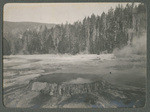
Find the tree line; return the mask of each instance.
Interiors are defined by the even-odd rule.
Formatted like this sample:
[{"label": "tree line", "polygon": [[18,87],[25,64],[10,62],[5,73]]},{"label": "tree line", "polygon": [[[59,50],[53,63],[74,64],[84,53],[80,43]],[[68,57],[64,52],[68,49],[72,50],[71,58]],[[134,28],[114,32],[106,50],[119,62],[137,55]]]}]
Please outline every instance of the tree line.
[{"label": "tree line", "polygon": [[144,4],[140,4],[137,6],[133,4],[127,4],[124,8],[122,5],[118,5],[115,9],[111,8],[109,9],[107,13],[103,12],[101,15],[97,15],[93,14],[89,17],[85,17],[82,21],[77,21],[72,24],[67,23],[65,24],[56,25],[50,29],[49,29],[45,26],[41,26],[38,30],[36,29],[28,29],[23,33],[21,38],[15,37],[12,38],[11,35],[7,35],[3,40],[3,48],[4,54],[44,54],[59,53],[63,54],[68,53],[68,54],[87,53],[92,54],[111,53],[116,48],[121,48],[127,45],[129,40],[129,29],[134,29],[134,32],[140,32],[142,28],[146,30],[146,11],[145,6]]}]

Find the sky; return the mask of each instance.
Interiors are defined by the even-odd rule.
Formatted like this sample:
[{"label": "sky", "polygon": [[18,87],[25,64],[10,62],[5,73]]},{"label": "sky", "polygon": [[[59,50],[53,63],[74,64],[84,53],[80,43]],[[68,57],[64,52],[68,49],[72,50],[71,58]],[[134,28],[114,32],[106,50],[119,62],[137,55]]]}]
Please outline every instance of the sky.
[{"label": "sky", "polygon": [[[79,20],[80,21],[84,19],[82,18],[92,15],[93,13],[96,15],[101,15],[102,12],[107,12],[111,7],[114,8],[120,3],[7,3],[4,7],[4,13],[3,17],[4,21],[19,22],[32,22],[49,23],[53,23],[58,24],[65,23],[67,22],[72,24],[74,22]],[[124,7],[127,3],[121,3]]]}]

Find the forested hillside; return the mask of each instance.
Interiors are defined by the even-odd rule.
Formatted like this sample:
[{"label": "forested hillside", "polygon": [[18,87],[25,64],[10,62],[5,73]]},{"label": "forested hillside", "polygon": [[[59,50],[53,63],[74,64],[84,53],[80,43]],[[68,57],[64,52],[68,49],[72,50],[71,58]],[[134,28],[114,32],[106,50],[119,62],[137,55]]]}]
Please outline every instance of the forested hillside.
[{"label": "forested hillside", "polygon": [[[43,54],[60,53],[64,54],[65,53],[71,54],[84,53],[94,54],[107,53],[112,53],[115,48],[119,48],[119,49],[129,44],[130,43],[132,43],[132,39],[135,37],[140,38],[140,36],[144,32],[146,32],[146,9],[144,4],[138,4],[140,5],[136,6],[133,4],[127,4],[126,7],[119,5],[114,9],[110,8],[108,12],[106,13],[103,12],[101,15],[96,15],[92,14],[90,17],[86,17],[81,21],[77,21],[72,24],[67,23],[65,24],[57,25],[53,26],[55,27],[49,28],[45,25],[45,26],[36,27],[31,29],[26,29],[21,35],[17,36],[12,36],[12,34],[5,31],[4,32],[4,38],[5,38],[3,43],[4,55],[7,54]],[[5,30],[5,26],[4,24],[4,28]]]}]

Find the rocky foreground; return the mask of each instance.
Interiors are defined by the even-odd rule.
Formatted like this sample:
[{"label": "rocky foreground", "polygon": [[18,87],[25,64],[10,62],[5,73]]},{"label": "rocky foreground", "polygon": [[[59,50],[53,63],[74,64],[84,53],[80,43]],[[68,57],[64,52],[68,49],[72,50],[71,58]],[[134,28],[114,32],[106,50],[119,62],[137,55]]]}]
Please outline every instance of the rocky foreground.
[{"label": "rocky foreground", "polygon": [[144,106],[145,97],[145,89],[137,88],[123,88],[112,85],[104,80],[101,80],[89,83],[72,84],[68,83],[59,84],[55,83],[51,84],[52,83],[42,82],[38,82],[38,78],[37,80],[33,81],[30,82],[30,86],[29,86],[31,91],[35,91],[40,93],[42,95],[47,95],[52,98],[55,98],[54,103],[51,102],[50,105],[52,107],[61,107],[65,106],[70,105],[69,103],[76,105],[78,103],[86,103],[90,108],[90,106],[97,107],[117,107],[122,105],[124,107],[140,107]]}]

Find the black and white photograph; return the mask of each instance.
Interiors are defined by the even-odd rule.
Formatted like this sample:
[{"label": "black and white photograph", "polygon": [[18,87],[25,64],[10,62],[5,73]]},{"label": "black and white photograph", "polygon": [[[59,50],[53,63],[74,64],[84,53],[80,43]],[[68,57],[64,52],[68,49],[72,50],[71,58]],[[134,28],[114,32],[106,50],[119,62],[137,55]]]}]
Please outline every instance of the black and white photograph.
[{"label": "black and white photograph", "polygon": [[136,2],[86,2],[82,3],[8,3],[4,5],[3,12],[3,82],[3,103],[5,107],[16,108],[140,108],[144,107],[146,102],[147,62],[147,15],[146,6],[144,3]]}]

